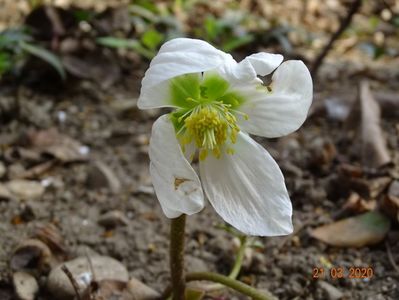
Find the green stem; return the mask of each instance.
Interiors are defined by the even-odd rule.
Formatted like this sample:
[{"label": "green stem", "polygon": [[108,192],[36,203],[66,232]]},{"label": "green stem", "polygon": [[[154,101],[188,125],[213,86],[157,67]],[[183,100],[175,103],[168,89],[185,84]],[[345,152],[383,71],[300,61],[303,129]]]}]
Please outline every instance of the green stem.
[{"label": "green stem", "polygon": [[234,279],[236,279],[241,269],[245,253],[245,251],[247,247],[247,238],[246,236],[242,236],[244,237],[240,238],[240,246],[238,250],[234,264],[232,269],[228,277]]},{"label": "green stem", "polygon": [[209,272],[199,272],[195,273],[191,273],[187,274],[186,279],[187,282],[192,281],[199,281],[203,280],[215,282],[222,284],[241,293],[250,297],[255,300],[274,300],[275,298],[271,295],[267,295],[259,291],[254,288],[239,281],[220,274]]},{"label": "green stem", "polygon": [[[238,276],[240,272],[242,265],[245,253],[245,251],[247,247],[247,236],[241,236],[240,239],[240,246],[237,253],[233,266],[228,276],[228,277],[232,279],[236,279]],[[225,286],[221,284],[217,283],[212,284],[208,285],[205,288],[206,291],[216,291],[225,288]]]},{"label": "green stem", "polygon": [[170,239],[170,260],[171,276],[173,300],[184,300],[185,286],[184,261],[184,254],[185,232],[185,225],[186,215],[183,214],[177,218],[171,220]]}]

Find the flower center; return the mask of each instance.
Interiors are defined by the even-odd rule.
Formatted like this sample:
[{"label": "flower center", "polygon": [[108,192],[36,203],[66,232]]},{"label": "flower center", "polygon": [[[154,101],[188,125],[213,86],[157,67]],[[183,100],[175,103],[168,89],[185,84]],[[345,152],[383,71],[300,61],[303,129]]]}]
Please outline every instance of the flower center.
[{"label": "flower center", "polygon": [[205,159],[210,152],[216,157],[219,158],[222,150],[232,155],[234,150],[228,147],[222,148],[229,139],[232,144],[236,143],[236,138],[239,131],[235,114],[241,114],[236,109],[244,100],[241,96],[236,93],[229,91],[229,83],[218,75],[206,73],[204,74],[189,74],[180,76],[173,79],[170,86],[171,101],[178,107],[176,111],[171,114],[171,119],[174,124],[177,136],[180,141],[184,152],[185,146],[194,142],[199,151],[199,156],[200,160]]},{"label": "flower center", "polygon": [[229,137],[232,143],[236,143],[236,137],[240,127],[237,126],[236,117],[228,110],[227,105],[220,103],[212,103],[214,104],[198,105],[188,117],[184,121],[186,139],[183,139],[183,143],[194,141],[197,147],[201,149],[200,154],[200,159],[204,159],[210,150],[216,157],[220,157],[221,147]]}]

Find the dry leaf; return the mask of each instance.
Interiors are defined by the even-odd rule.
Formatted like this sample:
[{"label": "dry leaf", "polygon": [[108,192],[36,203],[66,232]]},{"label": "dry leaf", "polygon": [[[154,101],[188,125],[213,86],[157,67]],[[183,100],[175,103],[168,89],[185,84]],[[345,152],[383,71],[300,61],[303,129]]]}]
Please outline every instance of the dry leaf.
[{"label": "dry leaf", "polygon": [[387,195],[382,199],[381,204],[381,209],[390,217],[394,220],[398,222],[399,220],[399,180],[393,180],[388,189]]},{"label": "dry leaf", "polygon": [[362,153],[362,159],[365,166],[373,168],[378,168],[390,162],[391,160],[386,144],[380,124],[380,108],[373,96],[371,92],[367,81],[362,81],[360,85],[360,93],[359,97],[361,110],[361,123]]},{"label": "dry leaf", "polygon": [[343,206],[342,209],[347,211],[351,211],[357,213],[361,213],[374,210],[376,207],[376,202],[377,201],[373,200],[368,201],[364,199],[358,194],[354,192],[349,196],[349,197],[346,202]]},{"label": "dry leaf", "polygon": [[311,236],[333,246],[342,247],[361,247],[376,244],[382,241],[390,228],[390,220],[384,215],[376,211],[373,211],[357,216],[349,218],[330,224],[319,227],[310,232]]},{"label": "dry leaf", "polygon": [[10,261],[10,266],[12,270],[36,270],[47,271],[52,264],[53,259],[51,251],[48,246],[41,241],[36,239],[27,239],[22,242],[15,250],[12,255]]},{"label": "dry leaf", "polygon": [[77,141],[69,137],[59,133],[56,128],[51,128],[51,129],[39,131],[30,132],[29,135],[30,143],[35,150],[44,153],[49,154],[53,156],[62,162],[66,163],[69,162],[88,160],[88,148],[84,146]]},{"label": "dry leaf", "polygon": [[97,83],[104,89],[108,88],[120,79],[121,74],[119,66],[115,62],[111,57],[105,56],[103,53],[91,52],[86,55],[80,56],[65,55],[62,59],[62,62],[66,70],[73,75],[79,78],[88,79],[94,80]]}]

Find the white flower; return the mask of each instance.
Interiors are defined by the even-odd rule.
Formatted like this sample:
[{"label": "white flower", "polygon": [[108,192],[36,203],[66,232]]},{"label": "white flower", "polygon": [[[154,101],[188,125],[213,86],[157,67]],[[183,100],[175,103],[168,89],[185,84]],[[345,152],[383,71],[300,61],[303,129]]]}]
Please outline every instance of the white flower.
[{"label": "white flower", "polygon": [[[172,113],[160,117],[153,125],[150,147],[150,170],[155,190],[165,215],[170,218],[175,218],[183,214],[191,215],[204,209],[204,191],[215,210],[225,221],[246,234],[264,236],[284,235],[292,232],[292,207],[282,174],[277,164],[268,152],[247,134],[252,134],[272,138],[286,135],[298,129],[305,121],[312,99],[312,81],[309,71],[301,61],[293,60],[282,63],[283,57],[277,54],[259,53],[251,55],[238,63],[229,55],[200,40],[180,38],[165,43],[151,63],[142,82],[141,94],[138,103],[140,109],[170,107],[174,109]],[[274,72],[271,85],[265,86],[256,75],[264,76]],[[199,154],[199,176],[190,164],[197,150]]]}]

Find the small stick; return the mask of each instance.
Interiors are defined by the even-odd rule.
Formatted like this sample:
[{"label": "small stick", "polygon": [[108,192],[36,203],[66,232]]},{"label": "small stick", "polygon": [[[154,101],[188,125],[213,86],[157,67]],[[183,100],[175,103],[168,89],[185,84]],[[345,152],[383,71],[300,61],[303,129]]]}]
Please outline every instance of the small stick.
[{"label": "small stick", "polygon": [[316,76],[317,72],[323,61],[326,56],[333,46],[334,43],[350,24],[355,13],[360,9],[362,2],[362,0],[354,0],[351,5],[349,9],[348,13],[345,18],[341,20],[341,23],[338,29],[331,37],[329,41],[318,56],[317,57],[312,65],[311,70],[311,74],[313,78]]},{"label": "small stick", "polygon": [[82,300],[82,299],[79,292],[79,286],[69,269],[65,266],[67,265],[62,265],[61,270],[65,273],[72,285],[74,289],[77,299],[78,300]]},{"label": "small stick", "polygon": [[388,257],[389,260],[391,264],[397,273],[399,273],[399,268],[394,259],[393,256],[391,249],[387,240],[385,243],[387,251]]},{"label": "small stick", "polygon": [[91,258],[90,258],[87,248],[85,248],[85,255],[89,264],[89,268],[91,273],[92,273],[92,281],[96,281],[96,277],[95,274],[94,269]]}]

